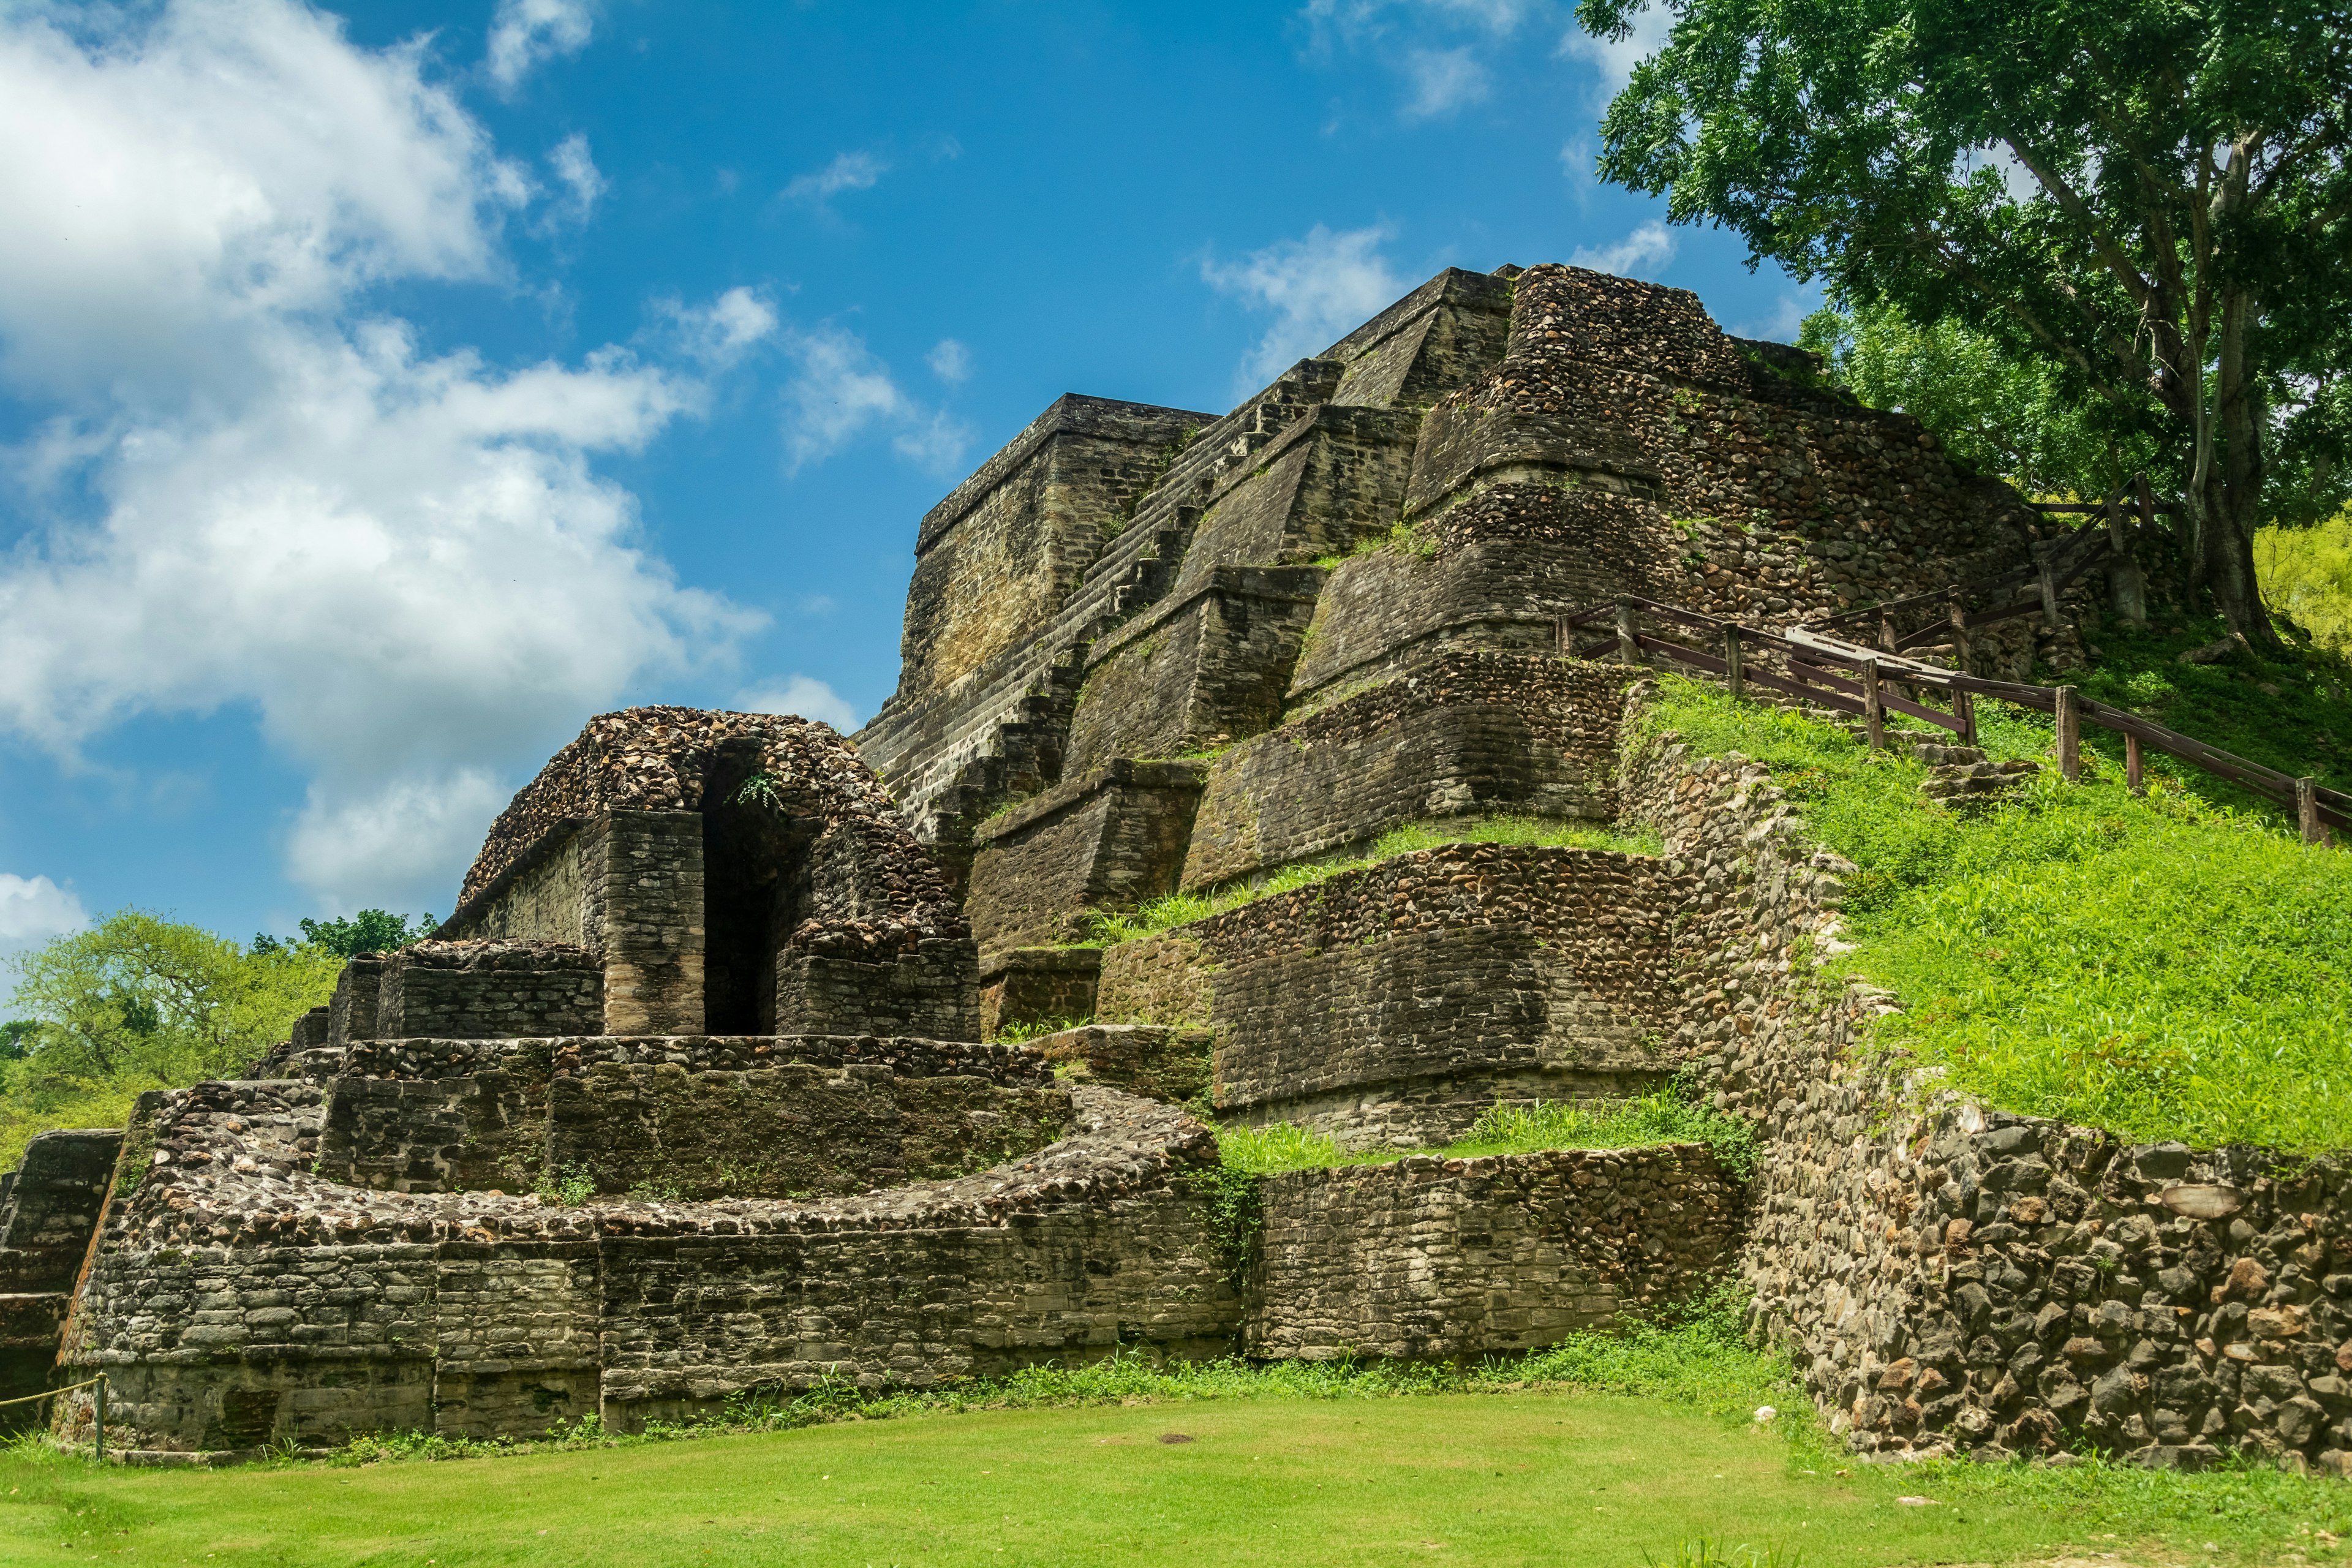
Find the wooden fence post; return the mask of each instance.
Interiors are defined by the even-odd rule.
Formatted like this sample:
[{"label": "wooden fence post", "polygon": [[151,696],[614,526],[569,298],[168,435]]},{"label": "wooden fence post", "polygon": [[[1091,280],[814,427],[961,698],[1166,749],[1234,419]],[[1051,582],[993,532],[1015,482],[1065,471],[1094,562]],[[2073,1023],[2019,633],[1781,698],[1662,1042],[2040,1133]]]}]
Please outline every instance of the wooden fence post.
[{"label": "wooden fence post", "polygon": [[1744,696],[1744,652],[1741,638],[1741,627],[1736,623],[1726,625],[1724,631],[1724,654],[1727,689],[1731,696],[1736,700]]},{"label": "wooden fence post", "polygon": [[1885,714],[1878,671],[1878,661],[1867,658],[1861,663],[1861,679],[1864,710],[1865,732],[1868,744],[1873,750],[1883,750],[1885,745]]},{"label": "wooden fence post", "polygon": [[2053,632],[2061,627],[2059,600],[2053,558],[2054,542],[2036,540],[2032,547],[2045,627]]},{"label": "wooden fence post", "polygon": [[1631,597],[1620,597],[1616,602],[1616,626],[1621,663],[1629,666],[1639,665],[1642,661],[1635,631],[1635,607]]},{"label": "wooden fence post", "polygon": [[2123,521],[2121,503],[2126,492],[2120,489],[2104,502],[2112,556],[2108,571],[2110,600],[2116,613],[2133,626],[2145,626],[2147,619],[2144,575],[2137,563]]},{"label": "wooden fence post", "polygon": [[1565,656],[1573,654],[1573,631],[1569,616],[1562,614],[1554,616],[1556,653]]},{"label": "wooden fence post", "polygon": [[1955,689],[1952,694],[1955,716],[1961,725],[1957,737],[1963,746],[1974,746],[1977,742],[1977,731],[1972,694],[1964,689]]},{"label": "wooden fence post", "polygon": [[1957,672],[1965,675],[1970,674],[1970,644],[1963,591],[1957,587],[1950,591],[1948,600],[1948,615],[1953,647],[1954,667]]},{"label": "wooden fence post", "polygon": [[2137,735],[2126,731],[2126,762],[2127,788],[2134,795],[2144,795],[2146,792],[2141,742]]},{"label": "wooden fence post", "polygon": [[2303,842],[2308,845],[2321,845],[2329,842],[2329,834],[2320,816],[2315,778],[2305,777],[2296,780],[2294,785],[2298,823]]},{"label": "wooden fence post", "polygon": [[2061,774],[2069,783],[2078,782],[2080,773],[2080,715],[2078,689],[2072,686],[2061,686],[2055,689],[2057,760]]}]

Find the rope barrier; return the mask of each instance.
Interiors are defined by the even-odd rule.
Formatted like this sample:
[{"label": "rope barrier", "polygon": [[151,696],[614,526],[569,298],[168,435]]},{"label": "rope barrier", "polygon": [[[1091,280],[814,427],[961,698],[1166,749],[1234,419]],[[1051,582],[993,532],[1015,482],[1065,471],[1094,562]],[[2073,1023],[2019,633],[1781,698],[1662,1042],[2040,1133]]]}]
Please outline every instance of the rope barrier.
[{"label": "rope barrier", "polygon": [[97,1376],[78,1384],[29,1395],[0,1400],[0,1407],[40,1401],[85,1388],[96,1387],[99,1391],[94,1397],[94,1458],[102,1464],[105,1458],[106,1389],[108,1375],[102,1373]]},{"label": "rope barrier", "polygon": [[0,1406],[36,1402],[67,1393],[92,1386],[106,1380],[104,1373],[85,1382],[26,1396],[0,1400]]}]

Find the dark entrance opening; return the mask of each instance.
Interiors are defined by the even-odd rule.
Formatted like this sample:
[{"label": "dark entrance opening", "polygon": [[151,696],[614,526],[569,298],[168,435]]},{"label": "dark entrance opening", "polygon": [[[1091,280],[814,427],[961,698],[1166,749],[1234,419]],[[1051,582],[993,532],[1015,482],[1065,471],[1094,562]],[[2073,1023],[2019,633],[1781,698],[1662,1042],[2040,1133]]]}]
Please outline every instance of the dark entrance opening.
[{"label": "dark entrance opening", "polygon": [[793,872],[802,865],[808,831],[803,821],[787,814],[782,802],[762,792],[756,778],[760,753],[756,741],[722,745],[706,777],[702,814],[705,895],[705,1029],[712,1035],[750,1035],[773,1032],[775,963],[782,941],[797,921],[798,891]]}]

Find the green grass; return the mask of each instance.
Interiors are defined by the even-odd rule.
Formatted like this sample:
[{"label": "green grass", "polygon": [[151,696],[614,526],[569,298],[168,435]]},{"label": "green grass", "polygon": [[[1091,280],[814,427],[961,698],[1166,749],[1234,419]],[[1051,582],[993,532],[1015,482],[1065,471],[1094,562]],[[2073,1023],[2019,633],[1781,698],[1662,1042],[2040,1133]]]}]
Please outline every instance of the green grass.
[{"label": "green grass", "polygon": [[[2327,649],[2293,647],[2283,656],[2261,657],[2242,650],[2210,665],[2182,665],[2179,654],[2221,637],[2226,628],[2217,618],[2137,632],[2117,622],[2100,626],[2089,638],[2098,650],[2095,668],[2061,677],[2043,670],[2035,677],[2047,684],[2070,679],[2092,698],[2135,710],[2186,735],[2294,776],[2313,775],[2330,787],[2352,791],[2352,661]],[[2189,791],[2211,801],[2257,810],[2257,798],[2189,765],[2163,764]],[[2122,740],[2086,725],[2085,741],[2121,765]]]},{"label": "green grass", "polygon": [[[583,1436],[496,1458],[488,1445],[358,1444],[329,1462],[277,1462],[225,1472],[105,1469],[26,1444],[0,1456],[0,1559],[12,1563],[294,1564],[1259,1563],[1294,1568],[1413,1560],[1507,1564],[1668,1563],[1699,1557],[1842,1568],[1901,1563],[2008,1562],[2105,1550],[2151,1563],[2328,1563],[2342,1553],[2317,1534],[2352,1531],[2352,1488],[2240,1468],[2194,1477],[2137,1472],[2091,1460],[2063,1470],[1950,1464],[1864,1467],[1829,1447],[1778,1357],[1745,1349],[1719,1305],[1673,1327],[1575,1338],[1550,1351],[1466,1370],[1346,1363],[1156,1367],[1130,1358],[1078,1369],[1040,1369],[942,1394],[866,1401],[840,1393],[755,1411],[686,1442]],[[1787,1414],[1766,1425],[1752,1417],[1767,1403]]]},{"label": "green grass", "polygon": [[[2146,801],[2130,796],[2115,765],[2097,765],[2074,787],[2045,771],[2014,803],[1979,815],[1936,809],[1916,794],[1926,770],[1904,753],[1871,753],[1835,726],[1730,700],[1718,689],[1670,679],[1653,722],[1682,731],[1705,753],[1741,752],[1769,764],[1822,840],[1857,864],[1848,892],[1849,937],[1858,944],[1838,965],[1889,987],[1906,1009],[1880,1025],[1879,1037],[1948,1068],[1952,1084],[2005,1108],[2114,1129],[2129,1139],[2263,1142],[2303,1151],[2343,1146],[2352,1118],[2352,856],[2301,845],[2269,814],[2245,812],[2162,779]],[[1996,756],[2048,756],[2048,720],[1983,705],[1984,742]]]},{"label": "green grass", "polygon": [[1276,1123],[1264,1128],[1222,1128],[1218,1133],[1222,1160],[1227,1167],[1259,1174],[1339,1165],[1388,1163],[1417,1153],[1458,1158],[1524,1153],[1559,1149],[1615,1149],[1683,1142],[1708,1143],[1724,1167],[1741,1180],[1752,1175],[1759,1154],[1752,1126],[1744,1119],[1724,1114],[1694,1101],[1671,1085],[1648,1097],[1618,1100],[1490,1105],[1461,1142],[1438,1149],[1342,1151],[1331,1138],[1291,1123]]},{"label": "green grass", "polygon": [[1171,929],[1366,868],[1404,854],[1456,843],[1477,843],[1579,847],[1654,855],[1660,847],[1654,832],[1627,833],[1580,824],[1521,816],[1443,819],[1403,825],[1385,832],[1362,857],[1290,865],[1253,882],[1239,882],[1199,894],[1173,894],[1147,903],[1130,913],[1096,913],[1092,937],[1079,946],[1105,946],[1158,935]]}]

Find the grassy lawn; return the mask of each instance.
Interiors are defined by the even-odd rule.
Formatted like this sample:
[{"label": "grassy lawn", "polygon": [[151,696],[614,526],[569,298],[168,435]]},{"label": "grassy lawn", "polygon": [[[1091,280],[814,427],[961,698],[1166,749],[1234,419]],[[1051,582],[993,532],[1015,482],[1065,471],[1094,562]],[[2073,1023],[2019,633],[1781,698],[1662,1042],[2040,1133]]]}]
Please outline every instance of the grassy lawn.
[{"label": "grassy lawn", "polygon": [[[1848,935],[1857,945],[1832,973],[1856,972],[1892,989],[1906,1009],[1880,1025],[1880,1037],[1948,1067],[1952,1083],[2010,1109],[2114,1129],[2131,1140],[2269,1143],[2303,1151],[2343,1146],[2352,1110],[2352,854],[2302,846],[2273,813],[2243,812],[2158,777],[2148,799],[2130,796],[2114,763],[2092,759],[2084,784],[2068,786],[2047,770],[2010,804],[1979,814],[1941,809],[1917,795],[1926,770],[1901,749],[1873,753],[1836,726],[1731,700],[1719,689],[1669,678],[1656,719],[1711,755],[1737,752],[1768,763],[1820,839],[1857,864],[1847,890]],[[1996,758],[2050,756],[2048,719],[1981,704],[1983,742]]]},{"label": "grassy lawn", "polygon": [[2344,1530],[2349,1488],[2283,1477],[2111,1478],[2168,1492],[2175,1519],[2076,1473],[1853,1466],[1765,1429],[1631,1396],[1528,1394],[1369,1399],[1263,1399],[936,1415],[636,1447],[433,1463],[275,1466],[219,1472],[99,1470],[84,1462],[17,1454],[0,1461],[0,1559],[11,1563],[419,1564],[562,1563],[1318,1564],[1399,1563],[1664,1564],[1702,1540],[1815,1565],[2007,1562],[2073,1550],[2150,1564],[2332,1559],[2316,1530]]}]

